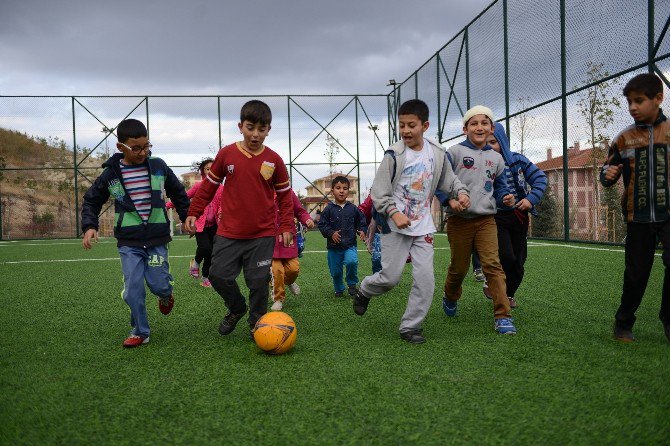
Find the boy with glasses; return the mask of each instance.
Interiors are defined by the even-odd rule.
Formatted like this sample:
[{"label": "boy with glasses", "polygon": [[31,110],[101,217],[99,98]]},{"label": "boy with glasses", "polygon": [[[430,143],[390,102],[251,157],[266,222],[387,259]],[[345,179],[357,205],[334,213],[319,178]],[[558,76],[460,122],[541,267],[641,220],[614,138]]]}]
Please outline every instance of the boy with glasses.
[{"label": "boy with glasses", "polygon": [[101,209],[110,196],[114,197],[115,211],[115,225],[114,230],[124,278],[123,298],[131,310],[131,332],[122,345],[128,349],[148,343],[150,331],[145,302],[146,297],[145,282],[152,293],[158,296],[159,311],[166,315],[170,313],[174,304],[173,293],[173,279],[169,271],[167,244],[171,241],[170,232],[170,222],[167,215],[164,193],[171,199],[182,221],[186,220],[189,200],[182,184],[163,160],[150,156],[151,145],[147,137],[147,130],[143,123],[134,119],[126,119],[117,126],[118,146],[119,151],[103,164],[104,170],[85,194],[82,209],[82,230],[84,234],[82,244],[85,249],[90,249],[98,237],[98,220]]}]

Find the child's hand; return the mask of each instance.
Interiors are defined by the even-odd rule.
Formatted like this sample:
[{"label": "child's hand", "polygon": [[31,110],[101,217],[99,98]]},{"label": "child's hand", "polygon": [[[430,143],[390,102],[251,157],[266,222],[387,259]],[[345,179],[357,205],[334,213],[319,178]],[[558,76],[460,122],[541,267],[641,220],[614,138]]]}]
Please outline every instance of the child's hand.
[{"label": "child's hand", "polygon": [[283,246],[287,248],[293,245],[293,235],[292,233],[287,231],[277,236],[279,242],[283,244]]},{"label": "child's hand", "polygon": [[196,217],[192,216],[188,216],[184,222],[182,226],[182,229],[186,232],[191,233],[189,234],[194,234],[196,230],[195,227],[195,223],[197,219]]},{"label": "child's hand", "polygon": [[460,203],[464,210],[470,207],[470,199],[468,194],[466,193],[459,193],[458,198],[458,202]]},{"label": "child's hand", "polygon": [[398,228],[399,229],[403,229],[408,227],[411,226],[411,222],[407,216],[401,212],[397,212],[391,216],[392,219]]},{"label": "child's hand", "polygon": [[505,206],[510,207],[514,206],[516,200],[515,199],[513,194],[508,194],[504,196],[502,201]]},{"label": "child's hand", "polygon": [[86,231],[83,237],[82,244],[85,250],[86,249],[91,249],[92,247],[92,243],[97,243],[98,239],[98,231],[92,228]]},{"label": "child's hand", "polygon": [[522,211],[526,211],[531,210],[533,206],[532,205],[528,199],[525,198],[521,200],[514,206],[518,209]]},{"label": "child's hand", "polygon": [[337,244],[338,243],[340,243],[341,239],[340,230],[336,230],[331,237],[332,241]]},{"label": "child's hand", "polygon": [[[451,199],[447,202],[452,209],[454,213],[459,213],[466,209],[460,201],[455,199]],[[469,206],[469,198],[468,200],[468,208]]]},{"label": "child's hand", "polygon": [[315,226],[314,220],[310,219],[306,221],[305,226],[306,226],[310,229],[313,229]]},{"label": "child's hand", "polygon": [[608,181],[614,181],[618,180],[619,177],[623,168],[623,164],[618,164],[620,165],[610,165],[606,171],[605,174],[605,180]]}]

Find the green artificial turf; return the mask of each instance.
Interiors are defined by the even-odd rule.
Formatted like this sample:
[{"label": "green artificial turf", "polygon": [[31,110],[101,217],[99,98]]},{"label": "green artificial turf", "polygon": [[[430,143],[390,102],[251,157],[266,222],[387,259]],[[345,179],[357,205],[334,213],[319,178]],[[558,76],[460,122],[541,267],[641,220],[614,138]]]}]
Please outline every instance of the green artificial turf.
[{"label": "green artificial turf", "polygon": [[[120,264],[113,239],[101,240],[92,251],[84,251],[76,240],[0,243],[0,444],[373,444],[668,444],[670,436],[670,347],[658,319],[663,273],[661,258],[657,257],[635,328],[636,344],[620,344],[611,338],[612,323],[621,290],[624,256],[618,248],[547,243],[530,247],[525,280],[517,294],[518,307],[513,314],[519,333],[515,336],[499,336],[493,331],[492,306],[470,274],[466,279],[457,318],[446,318],[440,304],[449,253],[446,236],[436,235],[436,288],[434,302],[424,326],[427,343],[413,346],[399,339],[397,330],[411,284],[411,268],[408,264],[401,284],[386,295],[373,299],[364,317],[354,316],[349,299],[334,297],[325,259],[324,238],[312,231],[301,264],[300,297],[289,296],[284,308],[298,323],[298,340],[294,349],[283,356],[267,356],[251,343],[244,322],[229,336],[218,335],[217,327],[226,311],[220,296],[188,276],[188,263],[196,242],[182,237],[170,244],[171,267],[175,280],[175,308],[169,316],[160,315],[153,295],[146,299],[152,331],[150,344],[134,349],[120,348],[128,329],[129,311],[122,299]],[[359,251],[359,279],[370,273],[370,255]]]}]

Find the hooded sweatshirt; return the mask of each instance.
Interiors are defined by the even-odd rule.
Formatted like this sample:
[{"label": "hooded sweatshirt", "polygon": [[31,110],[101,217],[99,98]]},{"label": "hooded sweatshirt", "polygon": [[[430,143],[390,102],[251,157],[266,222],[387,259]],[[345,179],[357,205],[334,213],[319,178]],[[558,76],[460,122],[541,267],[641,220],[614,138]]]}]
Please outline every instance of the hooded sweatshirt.
[{"label": "hooded sweatshirt", "polygon": [[[496,203],[506,195],[511,193],[504,179],[505,163],[502,156],[486,145],[481,150],[467,139],[447,149],[447,155],[452,167],[458,178],[470,191],[470,207],[457,215],[466,218],[473,218],[485,215],[494,215],[497,211]],[[444,204],[451,198],[456,198],[453,196],[438,195],[438,199]],[[448,216],[455,215],[449,206],[446,210]]]},{"label": "hooded sweatshirt", "polygon": [[[515,197],[515,203],[525,198],[533,205],[530,212],[534,215],[537,215],[535,208],[542,198],[547,185],[547,179],[545,173],[522,154],[511,151],[509,141],[502,124],[496,122],[495,127],[494,135],[498,142],[501,149],[501,154],[505,163],[505,171],[503,177],[506,187]],[[500,199],[497,203],[498,209],[503,210],[511,210],[514,208],[505,206]]]}]

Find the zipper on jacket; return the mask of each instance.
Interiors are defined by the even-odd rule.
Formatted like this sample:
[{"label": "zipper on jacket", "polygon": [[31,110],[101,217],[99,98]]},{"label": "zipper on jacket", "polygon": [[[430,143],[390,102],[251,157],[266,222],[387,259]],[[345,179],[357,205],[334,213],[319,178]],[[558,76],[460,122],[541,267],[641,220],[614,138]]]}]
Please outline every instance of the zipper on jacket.
[{"label": "zipper on jacket", "polygon": [[649,149],[650,154],[649,167],[649,198],[650,212],[651,222],[656,222],[655,213],[655,189],[653,188],[655,172],[654,164],[655,156],[654,143],[653,132],[654,128],[652,124],[649,128],[649,142],[650,140]]}]

